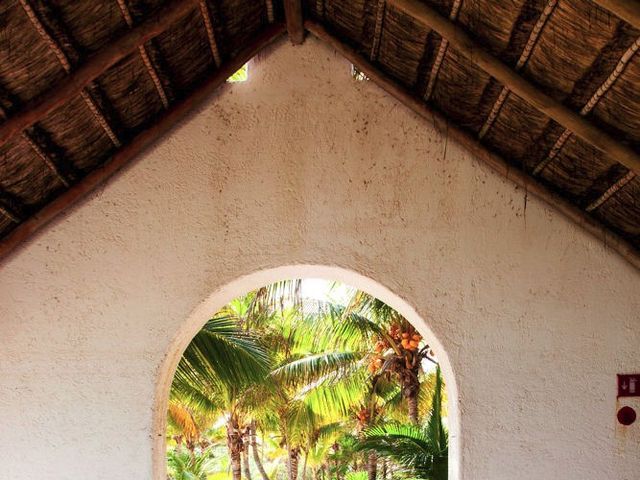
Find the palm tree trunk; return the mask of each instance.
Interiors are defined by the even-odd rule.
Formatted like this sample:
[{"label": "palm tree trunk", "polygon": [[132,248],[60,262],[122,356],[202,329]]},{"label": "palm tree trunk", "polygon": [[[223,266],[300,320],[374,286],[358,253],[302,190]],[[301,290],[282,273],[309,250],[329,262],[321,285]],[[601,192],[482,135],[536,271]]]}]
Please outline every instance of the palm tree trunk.
[{"label": "palm tree trunk", "polygon": [[249,460],[249,449],[248,444],[243,451],[242,454],[243,467],[244,475],[247,480],[251,480],[251,476]]},{"label": "palm tree trunk", "polygon": [[377,472],[377,456],[375,452],[370,452],[368,458],[367,466],[368,480],[376,480]]},{"label": "palm tree trunk", "polygon": [[297,480],[298,473],[299,451],[300,450],[298,447],[292,448],[289,447],[288,452],[288,480]]},{"label": "palm tree trunk", "polygon": [[307,467],[308,453],[306,450],[305,452],[303,464],[302,476],[302,480],[307,480]]},{"label": "palm tree trunk", "polygon": [[233,480],[241,480],[242,476],[242,468],[241,453],[243,445],[242,439],[237,420],[233,415],[231,415],[227,424],[227,443],[231,464],[232,476]]},{"label": "palm tree trunk", "polygon": [[411,422],[416,425],[419,424],[418,405],[418,396],[416,391],[416,394],[410,394],[407,399],[409,418]]},{"label": "palm tree trunk", "polygon": [[251,447],[253,454],[254,461],[263,480],[270,480],[265,470],[259,455],[256,438],[256,428],[255,421],[252,421],[250,427],[251,431],[250,432],[250,441]]},{"label": "palm tree trunk", "polygon": [[387,459],[385,458],[383,459],[382,468],[382,480],[387,480]]}]

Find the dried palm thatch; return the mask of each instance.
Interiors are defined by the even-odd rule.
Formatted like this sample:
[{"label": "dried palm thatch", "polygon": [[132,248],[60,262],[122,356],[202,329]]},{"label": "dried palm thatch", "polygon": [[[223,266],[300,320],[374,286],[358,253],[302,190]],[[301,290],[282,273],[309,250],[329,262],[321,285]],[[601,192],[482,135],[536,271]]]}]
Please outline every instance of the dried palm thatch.
[{"label": "dried palm thatch", "polygon": [[[309,15],[334,37],[369,60],[372,68],[393,79],[409,94],[422,101],[500,155],[514,168],[527,174],[556,194],[565,199],[602,224],[634,247],[623,247],[639,249],[640,199],[636,194],[636,171],[577,136],[567,127],[559,124],[480,68],[473,57],[461,52],[400,5],[408,2],[387,1],[382,26],[379,54],[374,58],[368,55],[374,30],[360,25],[373,24],[377,1],[355,2],[306,0]],[[521,0],[506,2],[483,0],[437,1],[419,0],[411,3],[428,5],[466,31],[475,43],[547,95],[563,104],[615,139],[637,155],[640,150],[640,31],[591,0]],[[346,18],[360,19],[360,24],[338,22],[328,13],[338,5]]]},{"label": "dried palm thatch", "polygon": [[[596,232],[602,224],[608,231],[599,235],[640,266],[640,181],[637,177],[640,152],[640,14],[621,0],[365,0],[301,0],[305,19],[326,37],[375,72],[374,77],[415,110],[432,109],[462,130],[461,138],[474,137],[490,151],[502,157],[500,170],[542,194],[559,199],[571,217]],[[105,172],[112,172],[162,132],[206,90],[219,85],[228,71],[282,31],[286,12],[300,12],[295,0],[10,0],[0,3],[0,237],[1,255],[27,237],[31,231],[101,180]],[[526,81],[528,86],[573,115],[567,125],[566,116],[557,117],[479,62],[472,49],[465,48],[406,5],[424,5],[465,33],[473,45]],[[601,133],[619,149],[609,150],[581,133],[581,125]],[[289,26],[302,26],[289,17]],[[626,153],[622,159],[611,151]]]}]

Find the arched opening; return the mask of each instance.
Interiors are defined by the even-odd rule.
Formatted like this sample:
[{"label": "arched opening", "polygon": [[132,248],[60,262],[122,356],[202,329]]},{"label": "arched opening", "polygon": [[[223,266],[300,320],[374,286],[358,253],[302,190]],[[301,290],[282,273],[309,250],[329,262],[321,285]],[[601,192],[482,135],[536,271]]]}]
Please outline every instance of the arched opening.
[{"label": "arched opening", "polygon": [[[154,479],[167,479],[167,447],[166,438],[168,401],[173,378],[183,353],[191,341],[212,316],[233,300],[259,288],[284,280],[293,279],[320,279],[339,282],[363,292],[372,297],[380,300],[397,312],[415,328],[415,332],[428,341],[429,347],[435,354],[446,385],[447,405],[448,412],[446,421],[449,439],[448,446],[448,479],[459,480],[460,422],[458,407],[458,394],[453,370],[446,351],[429,327],[428,323],[417,313],[413,307],[396,294],[376,281],[352,271],[336,267],[305,265],[296,265],[260,271],[239,278],[227,284],[212,294],[196,308],[174,337],[160,372],[153,415],[155,436],[153,456]],[[404,340],[399,336],[398,341]]]}]

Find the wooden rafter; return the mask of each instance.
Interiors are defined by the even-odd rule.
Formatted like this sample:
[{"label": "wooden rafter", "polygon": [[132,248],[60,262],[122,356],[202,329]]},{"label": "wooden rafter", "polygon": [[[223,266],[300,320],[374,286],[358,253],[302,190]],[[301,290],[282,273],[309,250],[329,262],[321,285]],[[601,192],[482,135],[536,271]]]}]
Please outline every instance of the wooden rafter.
[{"label": "wooden rafter", "polygon": [[[549,18],[557,6],[558,0],[549,0],[529,35],[528,39],[515,67],[515,71],[520,71],[527,63]],[[510,91],[508,87],[503,86],[501,91],[491,110],[478,134],[479,139],[483,139],[493,125],[509,95]]]},{"label": "wooden rafter", "polygon": [[[28,0],[20,0],[20,3],[32,24],[38,33],[58,59],[64,71],[68,74],[72,71],[71,63],[56,39],[47,31],[30,4]],[[109,124],[106,118],[87,90],[83,89],[80,95],[94,116],[96,120],[115,146],[118,147],[122,144]],[[37,154],[42,157],[44,152],[36,150]],[[61,178],[58,172],[56,171],[57,176]],[[33,146],[34,142],[28,142]],[[23,133],[23,137],[27,138]],[[64,182],[67,187],[68,185]]]},{"label": "wooden rafter", "polygon": [[[426,87],[424,95],[424,100],[428,102],[434,90],[438,75],[448,48],[449,42],[446,38],[442,37],[435,60],[432,66],[428,79],[427,87]],[[449,17],[451,21],[455,21],[457,19],[463,0],[454,0]]]},{"label": "wooden rafter", "polygon": [[[169,101],[166,92],[158,75],[156,68],[154,67],[148,54],[146,46],[143,44],[138,47],[141,58],[165,109],[169,107]],[[127,0],[117,0],[118,5],[125,21],[130,28],[132,28],[134,24],[133,19],[127,4]]]},{"label": "wooden rafter", "polygon": [[301,0],[284,0],[284,5],[285,17],[287,29],[290,41],[295,45],[303,43],[304,37],[303,12]]},{"label": "wooden rafter", "polygon": [[26,104],[4,122],[0,124],[0,145],[4,144],[8,139],[37,122],[50,112],[66,103],[77,95],[94,80],[116,63],[137,50],[140,46],[163,32],[181,18],[193,10],[196,0],[170,0],[164,7],[142,23],[110,43],[82,65],[43,93]]},{"label": "wooden rafter", "polygon": [[640,29],[640,1],[636,0],[591,0],[595,3],[606,9],[636,28]]},{"label": "wooden rafter", "polygon": [[626,145],[620,142],[587,120],[558,101],[549,96],[491,54],[487,50],[472,39],[464,30],[431,8],[417,0],[388,0],[389,4],[404,12],[438,32],[442,37],[447,38],[452,46],[521,98],[543,113],[574,133],[584,140],[632,170],[640,173],[640,155]]},{"label": "wooden rafter", "polygon": [[140,133],[128,144],[121,149],[106,163],[89,174],[34,215],[20,224],[7,236],[0,240],[0,259],[5,257],[62,212],[92,191],[120,170],[138,155],[168,132],[177,122],[196,107],[241,67],[267,45],[285,33],[284,25],[275,24],[268,27],[234,58],[226,62],[188,96],[164,111],[155,124]]},{"label": "wooden rafter", "polygon": [[[629,48],[624,53],[610,74],[580,110],[580,115],[585,116],[589,114],[620,77],[633,57],[640,49],[640,38],[637,38]],[[555,159],[573,133],[569,128],[565,128],[550,150],[547,155],[534,169],[534,175],[539,175],[554,158]]]},{"label": "wooden rafter", "polygon": [[410,94],[406,90],[362,56],[330,33],[320,24],[307,19],[305,26],[312,34],[329,44],[360,70],[371,80],[392,96],[440,130],[446,130],[448,135],[463,146],[476,157],[485,163],[499,174],[553,207],[579,226],[583,228],[619,254],[635,267],[640,269],[640,253],[628,242],[605,228],[587,214],[520,170],[514,168],[503,159],[489,150],[476,139],[462,130],[450,125],[448,121],[438,113],[434,111],[424,102]]}]

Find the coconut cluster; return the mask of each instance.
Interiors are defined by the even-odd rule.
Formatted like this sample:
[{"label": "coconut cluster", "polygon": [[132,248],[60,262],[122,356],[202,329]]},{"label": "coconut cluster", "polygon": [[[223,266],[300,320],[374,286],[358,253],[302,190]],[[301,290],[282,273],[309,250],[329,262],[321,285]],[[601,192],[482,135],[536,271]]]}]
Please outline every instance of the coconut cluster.
[{"label": "coconut cluster", "polygon": [[[404,351],[409,352],[416,352],[419,348],[422,337],[412,326],[408,325],[403,326],[397,323],[393,323],[389,328],[388,335],[391,340]],[[369,372],[373,374],[381,369],[385,361],[383,355],[391,346],[387,338],[382,338],[375,343],[375,353],[371,358],[368,368]]]},{"label": "coconut cluster", "polygon": [[398,324],[393,324],[389,330],[389,336],[395,340],[393,341],[399,342],[404,350],[415,351],[419,348],[419,345],[422,340],[422,336],[411,326],[405,326],[404,328]]}]

